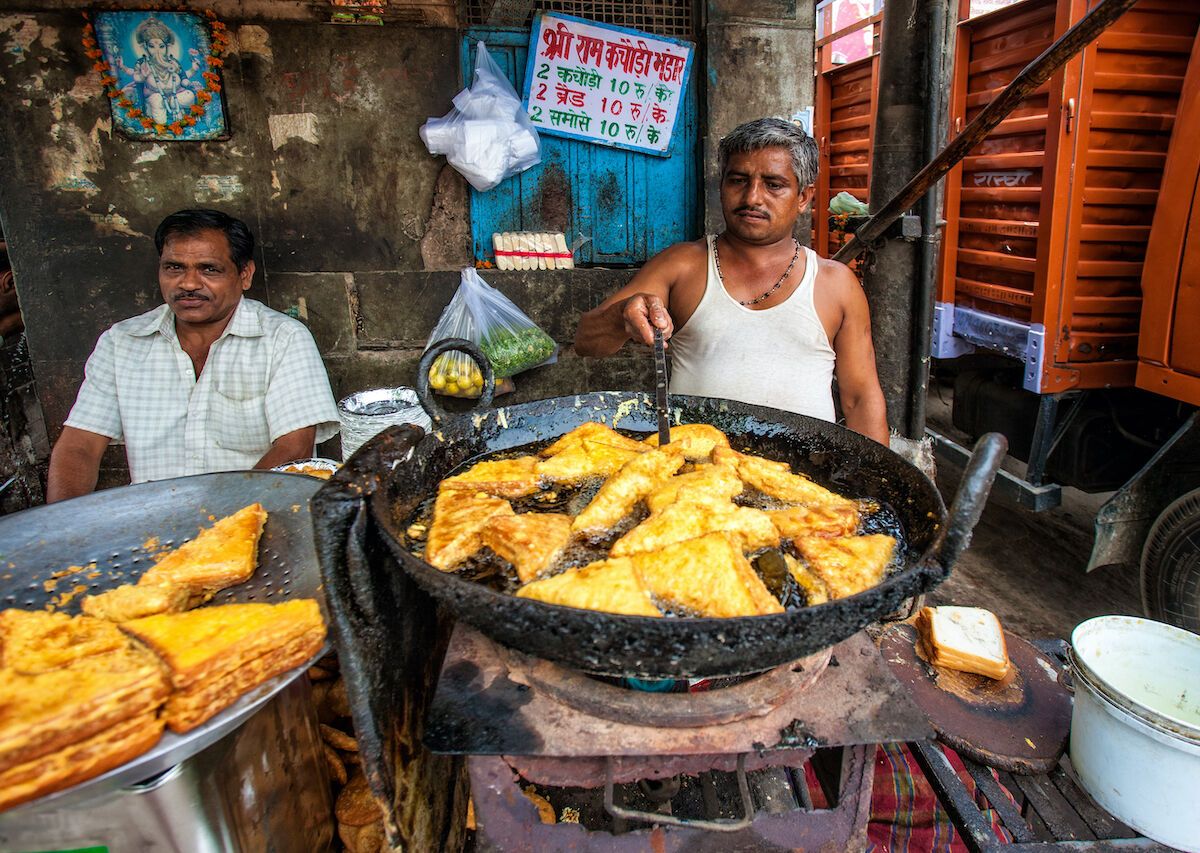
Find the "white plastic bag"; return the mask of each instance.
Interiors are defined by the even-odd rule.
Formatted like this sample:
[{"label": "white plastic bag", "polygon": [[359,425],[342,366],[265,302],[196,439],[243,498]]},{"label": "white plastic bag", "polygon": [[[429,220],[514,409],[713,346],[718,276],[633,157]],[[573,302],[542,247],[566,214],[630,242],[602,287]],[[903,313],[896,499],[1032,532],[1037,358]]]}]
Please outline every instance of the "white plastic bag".
[{"label": "white plastic bag", "polygon": [[431,154],[445,154],[448,160],[479,192],[489,190],[506,178],[541,162],[540,140],[535,128],[522,108],[520,98],[489,54],[483,40],[477,43],[474,83],[453,99],[454,109],[441,118],[430,118],[420,129],[420,137]]}]

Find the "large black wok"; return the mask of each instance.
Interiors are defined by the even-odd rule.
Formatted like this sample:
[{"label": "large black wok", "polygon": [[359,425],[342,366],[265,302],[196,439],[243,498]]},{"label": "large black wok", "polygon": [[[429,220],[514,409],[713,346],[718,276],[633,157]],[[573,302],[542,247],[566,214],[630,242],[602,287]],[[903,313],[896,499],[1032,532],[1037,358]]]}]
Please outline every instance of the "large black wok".
[{"label": "large black wok", "polygon": [[[710,423],[727,433],[733,446],[782,462],[845,495],[875,498],[890,505],[899,518],[907,545],[903,569],[873,588],[845,599],[774,615],[739,618],[649,618],[585,611],[511,596],[428,565],[405,548],[405,529],[417,506],[436,491],[440,481],[465,462],[482,455],[555,438],[591,419],[624,430],[651,433],[656,427],[652,398],[637,392],[595,392],[473,412],[443,421],[416,444],[410,457],[383,474],[369,501],[370,511],[393,555],[420,587],[460,618],[507,647],[597,674],[651,678],[705,677],[751,673],[791,661],[836,643],[897,608],[908,597],[928,591],[946,578],[980,514],[1005,445],[999,436],[985,437],[967,472],[948,523],[946,509],[934,485],[916,468],[884,447],[848,429],[813,418],[731,401],[681,396],[671,397],[672,423]],[[370,442],[356,456],[372,453]]]}]

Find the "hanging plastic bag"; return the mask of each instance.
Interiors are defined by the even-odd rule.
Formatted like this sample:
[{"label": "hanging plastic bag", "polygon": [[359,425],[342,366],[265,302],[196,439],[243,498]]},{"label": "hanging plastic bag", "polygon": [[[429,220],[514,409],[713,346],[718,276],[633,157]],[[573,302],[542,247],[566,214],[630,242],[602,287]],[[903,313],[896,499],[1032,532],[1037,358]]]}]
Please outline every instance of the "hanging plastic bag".
[{"label": "hanging plastic bag", "polygon": [[479,192],[487,191],[509,177],[541,162],[540,140],[514,89],[490,55],[483,40],[477,43],[474,82],[453,99],[454,109],[441,118],[430,118],[420,129],[420,137],[431,154],[445,154],[448,160]]},{"label": "hanging plastic bag", "polygon": [[863,216],[868,214],[868,206],[846,191],[841,191],[830,201],[829,212],[836,215],[848,215]]},{"label": "hanging plastic bag", "polygon": [[[476,343],[491,363],[496,379],[503,379],[537,366],[554,362],[557,358],[557,347],[553,340],[504,295],[486,283],[473,268],[463,268],[458,289],[444,311],[425,348],[446,338],[463,338]],[[429,383],[438,394],[477,398],[482,388],[482,376],[477,365],[464,353],[453,351],[441,354],[430,368]]]}]

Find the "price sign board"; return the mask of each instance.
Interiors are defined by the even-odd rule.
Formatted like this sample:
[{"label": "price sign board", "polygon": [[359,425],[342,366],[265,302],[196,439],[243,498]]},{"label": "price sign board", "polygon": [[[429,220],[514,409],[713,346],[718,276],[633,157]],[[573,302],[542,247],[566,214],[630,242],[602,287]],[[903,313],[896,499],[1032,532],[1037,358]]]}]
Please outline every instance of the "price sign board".
[{"label": "price sign board", "polygon": [[667,157],[694,53],[690,43],[556,13],[539,13],[534,22],[529,50],[524,105],[537,131]]}]

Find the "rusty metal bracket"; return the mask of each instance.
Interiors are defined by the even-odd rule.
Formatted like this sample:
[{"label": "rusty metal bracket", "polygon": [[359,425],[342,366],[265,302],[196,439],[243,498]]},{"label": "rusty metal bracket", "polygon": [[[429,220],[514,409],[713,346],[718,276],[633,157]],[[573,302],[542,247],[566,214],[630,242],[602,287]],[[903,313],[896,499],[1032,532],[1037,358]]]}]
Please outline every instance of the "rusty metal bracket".
[{"label": "rusty metal bracket", "polygon": [[745,769],[746,754],[742,753],[737,756],[736,776],[743,809],[743,814],[741,818],[731,820],[723,819],[714,820],[684,819],[668,814],[624,808],[615,804],[614,797],[613,761],[611,757],[606,759],[606,774],[604,796],[604,809],[615,818],[664,825],[720,832],[738,832],[750,826],[754,817],[754,810]]}]

